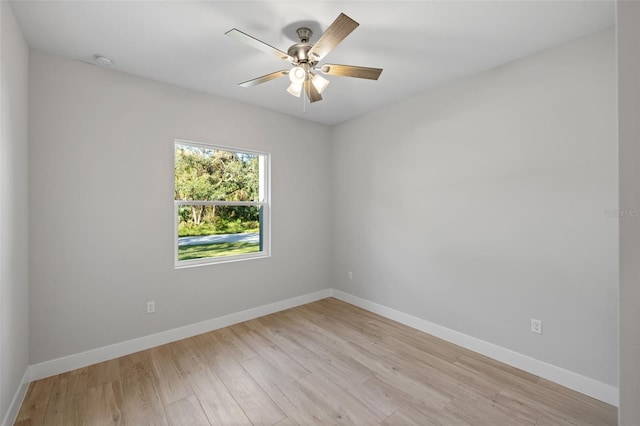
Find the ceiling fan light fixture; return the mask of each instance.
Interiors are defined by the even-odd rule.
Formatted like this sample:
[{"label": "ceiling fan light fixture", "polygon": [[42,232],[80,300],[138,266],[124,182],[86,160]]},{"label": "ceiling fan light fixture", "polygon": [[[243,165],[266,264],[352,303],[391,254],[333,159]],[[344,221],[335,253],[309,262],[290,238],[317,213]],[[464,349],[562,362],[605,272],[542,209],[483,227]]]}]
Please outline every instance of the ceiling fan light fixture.
[{"label": "ceiling fan light fixture", "polygon": [[[257,49],[276,56],[280,59],[285,60],[291,64],[291,68],[278,71],[240,83],[241,87],[251,87],[288,75],[291,82],[287,90],[291,95],[302,98],[311,104],[323,100],[321,93],[328,87],[329,81],[316,73],[349,77],[377,80],[383,69],[348,65],[331,64],[317,65],[321,60],[358,27],[358,23],[343,13],[340,14],[313,45],[309,41],[313,32],[307,27],[299,27],[296,31],[301,43],[296,43],[289,47],[286,53],[256,38],[234,28],[226,32],[225,34]],[[306,102],[303,102],[303,110],[306,110]]]},{"label": "ceiling fan light fixture", "polygon": [[317,89],[318,93],[322,93],[326,88],[329,84],[329,80],[326,79],[319,75],[312,73],[311,72],[312,78],[312,83],[315,87]]},{"label": "ceiling fan light fixture", "polygon": [[287,90],[287,92],[296,97],[300,97],[302,91],[303,85],[302,83],[298,83],[292,82],[289,86]]},{"label": "ceiling fan light fixture", "polygon": [[289,76],[290,80],[292,83],[302,85],[302,84],[305,80],[307,75],[307,71],[302,67],[300,66],[296,66],[289,72]]}]

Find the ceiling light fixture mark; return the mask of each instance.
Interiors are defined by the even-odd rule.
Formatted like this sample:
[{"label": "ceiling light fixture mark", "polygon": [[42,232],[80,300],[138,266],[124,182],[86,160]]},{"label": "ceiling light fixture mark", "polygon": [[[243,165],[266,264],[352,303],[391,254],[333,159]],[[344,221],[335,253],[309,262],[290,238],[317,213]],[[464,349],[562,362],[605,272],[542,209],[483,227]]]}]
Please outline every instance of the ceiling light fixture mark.
[{"label": "ceiling light fixture mark", "polygon": [[97,54],[94,55],[94,60],[97,65],[104,67],[109,67],[113,66],[113,60],[103,55]]}]

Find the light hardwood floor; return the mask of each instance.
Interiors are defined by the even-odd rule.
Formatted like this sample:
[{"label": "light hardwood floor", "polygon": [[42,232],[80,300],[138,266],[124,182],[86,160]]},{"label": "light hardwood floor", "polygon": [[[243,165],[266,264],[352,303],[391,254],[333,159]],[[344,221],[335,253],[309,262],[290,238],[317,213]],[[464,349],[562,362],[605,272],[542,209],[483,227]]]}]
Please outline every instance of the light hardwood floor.
[{"label": "light hardwood floor", "polygon": [[526,425],[530,426],[615,425],[617,415],[614,407],[426,334],[337,300],[330,298],[201,335],[31,383],[15,425],[210,425],[305,425],[309,424],[416,425]]}]

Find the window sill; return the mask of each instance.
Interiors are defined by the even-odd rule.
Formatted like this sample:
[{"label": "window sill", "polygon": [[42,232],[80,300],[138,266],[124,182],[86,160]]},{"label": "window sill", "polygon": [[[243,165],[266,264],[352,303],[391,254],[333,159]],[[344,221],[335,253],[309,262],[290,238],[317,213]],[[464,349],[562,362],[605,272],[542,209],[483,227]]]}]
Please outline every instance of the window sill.
[{"label": "window sill", "polygon": [[259,253],[248,254],[242,255],[228,256],[217,258],[210,258],[176,261],[174,265],[174,269],[182,269],[202,266],[206,266],[227,263],[244,261],[258,259],[266,258],[270,257],[270,253],[261,252]]}]

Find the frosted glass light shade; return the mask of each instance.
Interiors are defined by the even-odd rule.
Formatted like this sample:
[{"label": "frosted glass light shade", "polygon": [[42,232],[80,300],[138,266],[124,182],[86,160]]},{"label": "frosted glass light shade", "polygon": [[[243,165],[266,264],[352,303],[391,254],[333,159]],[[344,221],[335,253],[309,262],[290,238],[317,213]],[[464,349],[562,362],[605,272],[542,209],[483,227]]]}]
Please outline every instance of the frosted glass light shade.
[{"label": "frosted glass light shade", "polygon": [[298,97],[300,97],[302,90],[303,85],[302,83],[298,83],[292,82],[294,83],[291,83],[287,90],[291,95]]},{"label": "frosted glass light shade", "polygon": [[292,68],[289,73],[289,77],[291,82],[294,83],[301,84],[305,81],[306,77],[306,73],[305,69],[299,66]]},{"label": "frosted glass light shade", "polygon": [[328,85],[330,81],[326,79],[319,75],[315,74],[314,74],[312,79],[312,83],[315,87],[317,89],[318,93],[322,93]]}]

